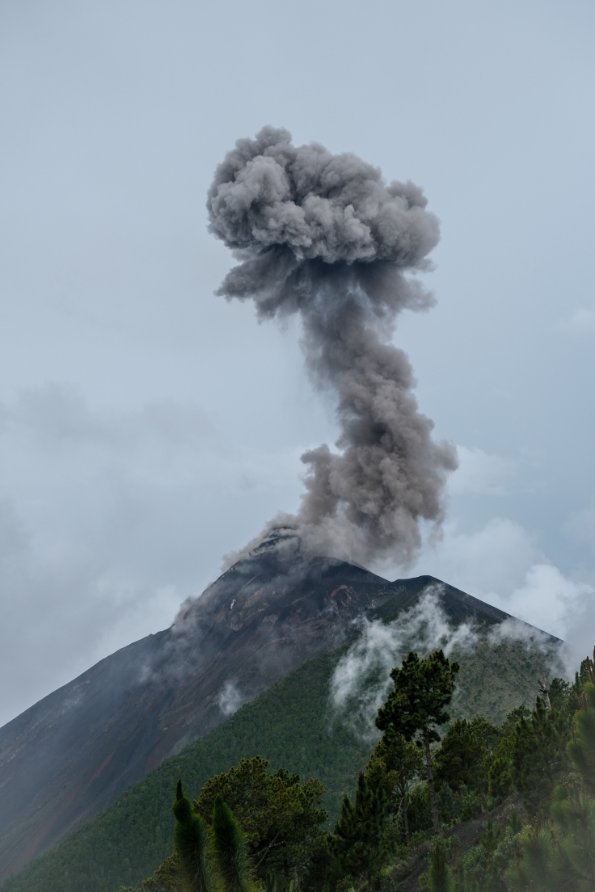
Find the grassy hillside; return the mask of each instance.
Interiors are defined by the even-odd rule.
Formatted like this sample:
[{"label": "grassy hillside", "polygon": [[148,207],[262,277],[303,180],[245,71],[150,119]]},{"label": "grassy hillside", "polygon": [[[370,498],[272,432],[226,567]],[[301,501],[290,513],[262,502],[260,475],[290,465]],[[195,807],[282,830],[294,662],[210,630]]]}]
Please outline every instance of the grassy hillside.
[{"label": "grassy hillside", "polygon": [[[266,756],[274,768],[283,766],[303,776],[317,776],[327,788],[325,805],[334,818],[343,793],[352,790],[358,772],[369,757],[370,744],[356,739],[345,722],[329,720],[329,681],[342,651],[313,659],[239,711],[210,734],[165,763],[139,783],[131,788],[108,810],[66,838],[56,849],[32,864],[2,887],[3,892],[116,892],[120,885],[136,884],[159,864],[171,849],[172,816],[171,805],[177,780],[182,777],[186,791],[195,796],[207,778],[232,766],[243,757],[259,754]],[[482,714],[498,722],[512,708],[522,702],[533,704],[539,678],[546,674],[545,657],[518,644],[506,643],[459,656],[461,670],[458,681],[459,694],[454,700],[452,713],[463,717]]]}]

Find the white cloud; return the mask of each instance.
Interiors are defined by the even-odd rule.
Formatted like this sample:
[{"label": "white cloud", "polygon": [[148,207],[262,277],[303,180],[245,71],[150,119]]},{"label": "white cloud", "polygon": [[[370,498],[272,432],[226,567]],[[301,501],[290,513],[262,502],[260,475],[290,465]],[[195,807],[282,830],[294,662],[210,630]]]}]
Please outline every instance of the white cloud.
[{"label": "white cloud", "polygon": [[412,650],[424,655],[440,647],[448,657],[453,651],[472,647],[477,640],[475,628],[465,623],[456,627],[451,625],[441,605],[442,588],[439,584],[428,587],[416,604],[398,617],[398,622],[390,624],[363,619],[360,624],[360,634],[355,642],[337,664],[331,680],[331,701],[334,708],[342,717],[347,716],[354,730],[365,739],[374,736],[374,720],[391,684],[390,673],[393,667],[400,664],[408,652]]},{"label": "white cloud", "polygon": [[229,716],[233,714],[239,709],[243,702],[243,696],[235,682],[228,680],[221,689],[219,693],[217,702],[220,709],[224,716]]},{"label": "white cloud", "polygon": [[[221,558],[220,541],[224,534],[241,545],[253,532],[255,520],[263,522],[284,498],[288,480],[300,481],[289,469],[300,465],[298,453],[265,455],[235,443],[226,448],[198,405],[170,400],[152,401],[127,412],[103,410],[88,404],[75,389],[53,385],[23,392],[14,400],[0,405],[0,589],[3,601],[0,628],[0,724],[117,648],[170,625],[183,599],[199,593],[219,572]],[[266,487],[274,501],[257,517],[257,505]]]},{"label": "white cloud", "polygon": [[538,563],[529,567],[522,582],[510,593],[491,595],[493,602],[505,610],[545,631],[562,638],[565,642],[564,656],[568,672],[572,676],[582,660],[591,653],[595,644],[595,587],[587,582],[566,577],[554,564]]},{"label": "white cloud", "polygon": [[498,597],[508,611],[519,617],[539,626],[550,633],[565,636],[569,627],[573,613],[581,603],[587,603],[595,594],[595,589],[585,583],[576,582],[564,576],[556,566],[546,563],[538,563],[529,567],[521,584],[508,594],[504,593]]},{"label": "white cloud", "polygon": [[80,540],[64,530],[31,529],[6,498],[0,505],[0,590],[2,594],[2,622],[0,628],[0,724],[57,687],[70,680],[98,659],[139,637],[162,628],[170,622],[187,590],[171,584],[160,583],[152,570],[126,561],[123,549],[118,555],[114,540],[121,531],[110,529],[109,521],[91,544],[81,532]]},{"label": "white cloud", "polygon": [[534,537],[518,523],[507,518],[496,517],[491,519],[483,526],[470,532],[460,530],[453,521],[445,525],[442,538],[432,547],[427,548],[418,560],[415,571],[420,574],[429,573],[478,597],[494,591],[504,592],[513,590],[523,577],[527,567],[540,558],[541,554]]},{"label": "white cloud", "polygon": [[449,492],[453,495],[468,495],[497,496],[506,494],[514,477],[515,471],[515,463],[508,458],[498,455],[489,453],[479,448],[470,448],[458,445],[457,452],[459,463],[458,469],[450,476],[448,484]]},{"label": "white cloud", "polygon": [[454,523],[446,526],[443,539],[431,550],[427,550],[418,563],[417,572],[427,572],[547,632],[565,640],[567,644],[569,670],[576,669],[580,660],[590,653],[595,642],[595,587],[590,579],[562,571],[544,554],[535,537],[519,524],[505,518],[494,518],[479,529],[471,532],[459,531]]},{"label": "white cloud", "polygon": [[595,335],[595,308],[591,307],[581,307],[576,309],[568,319],[564,323],[564,329],[572,333],[583,335]]}]

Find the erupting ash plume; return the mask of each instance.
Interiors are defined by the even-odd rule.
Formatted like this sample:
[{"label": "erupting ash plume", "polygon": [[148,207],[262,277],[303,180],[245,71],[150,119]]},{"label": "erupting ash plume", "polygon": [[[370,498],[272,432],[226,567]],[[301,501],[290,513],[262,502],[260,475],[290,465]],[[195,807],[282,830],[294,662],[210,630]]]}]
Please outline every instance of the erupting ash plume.
[{"label": "erupting ash plume", "polygon": [[208,198],[211,231],[231,248],[239,262],[226,277],[218,293],[230,298],[254,299],[260,319],[299,313],[303,324],[303,345],[309,370],[317,386],[333,388],[338,397],[337,412],[341,432],[333,452],[326,444],[305,453],[301,459],[307,465],[306,489],[297,517],[292,519],[305,549],[363,563],[376,559],[411,561],[420,544],[420,520],[439,523],[442,517],[442,491],[447,473],[457,467],[454,447],[431,440],[432,422],[420,413],[412,393],[413,373],[406,355],[390,343],[396,316],[401,309],[426,309],[433,300],[412,274],[428,268],[427,256],[440,237],[437,219],[426,210],[426,200],[419,188],[410,182],[385,184],[379,171],[352,154],[333,155],[320,145],[293,146],[288,131],[266,127],[253,139],[240,140],[217,170]]}]

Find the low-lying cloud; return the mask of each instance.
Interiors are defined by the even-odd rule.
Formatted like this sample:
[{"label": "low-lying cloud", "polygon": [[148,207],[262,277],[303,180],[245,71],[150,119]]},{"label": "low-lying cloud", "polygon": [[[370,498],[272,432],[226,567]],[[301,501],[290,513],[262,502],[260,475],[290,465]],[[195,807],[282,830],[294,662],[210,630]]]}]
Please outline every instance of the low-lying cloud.
[{"label": "low-lying cloud", "polygon": [[[198,405],[161,399],[126,410],[105,410],[89,403],[74,387],[50,385],[25,391],[0,404],[0,588],[4,594],[0,632],[0,724],[118,648],[169,625],[184,598],[197,593],[218,573],[221,530],[239,523],[235,512],[231,519],[219,510],[222,500],[235,508],[234,493],[242,490],[236,476],[250,471],[250,461],[219,442],[217,431]],[[254,521],[249,503],[244,507],[246,529]],[[259,466],[252,469],[255,478],[268,472]]]},{"label": "low-lying cloud", "polygon": [[458,625],[450,621],[443,607],[444,587],[438,583],[428,587],[414,606],[400,615],[390,624],[364,619],[360,621],[358,638],[338,663],[331,679],[330,699],[335,715],[348,722],[355,733],[363,739],[373,739],[376,735],[374,720],[392,685],[390,673],[412,650],[424,657],[435,649],[442,649],[446,656],[457,658],[467,652],[508,642],[518,642],[532,651],[541,650],[552,658],[552,674],[559,674],[563,666],[554,658],[551,639],[544,633],[512,617],[487,629],[479,629],[473,622],[464,622]]},{"label": "low-lying cloud", "polygon": [[349,720],[356,732],[364,738],[374,736],[374,719],[391,686],[390,672],[413,649],[422,656],[440,647],[448,657],[454,652],[471,648],[477,643],[477,632],[473,625],[466,623],[456,626],[450,622],[441,604],[443,586],[436,585],[428,588],[416,604],[390,624],[363,619],[360,624],[360,633],[356,641],[338,663],[331,681],[331,703],[337,712],[349,715]]},{"label": "low-lying cloud", "polygon": [[224,716],[228,717],[234,714],[244,702],[243,696],[237,685],[234,681],[228,680],[220,691],[217,700],[219,708]]},{"label": "low-lying cloud", "polygon": [[[537,538],[520,524],[505,517],[496,517],[468,532],[461,530],[453,523],[446,525],[443,537],[432,550],[428,549],[416,569],[419,573],[431,573],[547,633],[565,640],[563,653],[567,672],[571,677],[581,660],[591,653],[595,642],[595,587],[586,575],[574,577],[560,569],[541,548]],[[572,533],[578,536],[578,520]]]}]

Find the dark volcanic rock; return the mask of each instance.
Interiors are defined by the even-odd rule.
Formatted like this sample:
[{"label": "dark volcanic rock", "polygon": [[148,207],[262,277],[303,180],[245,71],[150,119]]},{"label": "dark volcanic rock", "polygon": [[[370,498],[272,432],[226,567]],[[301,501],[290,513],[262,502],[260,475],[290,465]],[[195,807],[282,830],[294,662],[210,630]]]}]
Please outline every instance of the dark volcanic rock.
[{"label": "dark volcanic rock", "polygon": [[[322,651],[334,649],[354,632],[353,620],[362,614],[392,618],[413,604],[433,579],[427,577],[389,582],[357,566],[322,558],[304,557],[292,531],[277,530],[250,554],[232,566],[197,599],[184,605],[172,627],[121,649],[46,698],[0,729],[0,880],[55,844],[65,833],[114,801],[124,789],[141,778],[168,756],[204,734],[225,718],[230,691],[236,703],[250,700],[281,677]],[[456,622],[470,619],[491,624],[506,619],[506,614],[446,585],[443,602],[446,612]]]}]

